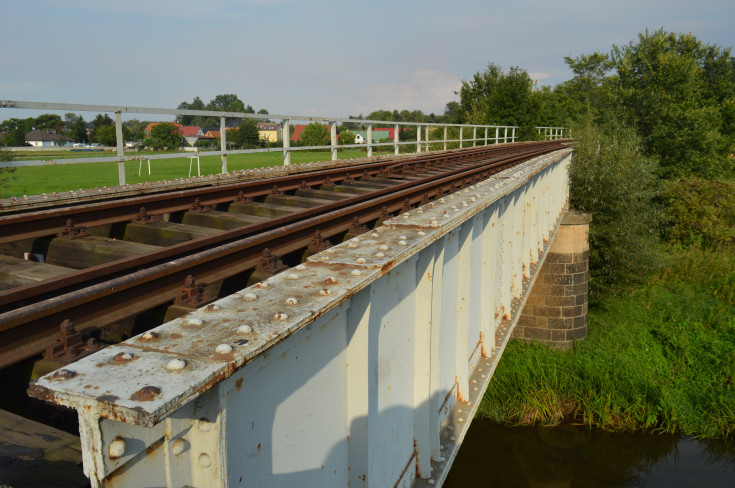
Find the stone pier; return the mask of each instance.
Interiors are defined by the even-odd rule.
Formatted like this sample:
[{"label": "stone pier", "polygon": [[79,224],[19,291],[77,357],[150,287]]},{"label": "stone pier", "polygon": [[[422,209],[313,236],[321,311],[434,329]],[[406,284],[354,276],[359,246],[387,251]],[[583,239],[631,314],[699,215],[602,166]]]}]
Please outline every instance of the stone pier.
[{"label": "stone pier", "polygon": [[587,332],[587,321],[589,266],[589,223],[592,218],[591,214],[570,210],[563,217],[551,246],[532,289],[513,333],[513,337],[522,341],[546,343],[555,348],[570,349],[575,341],[585,339]]}]

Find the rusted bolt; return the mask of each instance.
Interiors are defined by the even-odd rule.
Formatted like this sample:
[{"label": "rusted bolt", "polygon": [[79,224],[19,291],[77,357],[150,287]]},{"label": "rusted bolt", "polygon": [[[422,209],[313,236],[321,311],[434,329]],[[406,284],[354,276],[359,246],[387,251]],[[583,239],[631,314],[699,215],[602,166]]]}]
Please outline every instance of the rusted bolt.
[{"label": "rusted bolt", "polygon": [[120,437],[115,437],[110,444],[108,450],[108,454],[111,459],[117,459],[123,456],[125,452],[126,447],[126,443],[124,439]]},{"label": "rusted bolt", "polygon": [[299,275],[295,273],[291,273],[287,275],[288,279],[295,280],[299,278]]},{"label": "rusted bolt", "polygon": [[355,261],[357,262],[355,263],[362,264],[366,263],[366,260],[363,258],[359,258]]},{"label": "rusted bolt", "polygon": [[183,370],[186,367],[187,363],[186,361],[179,359],[171,359],[166,366],[167,370],[175,372]]},{"label": "rusted bolt", "polygon": [[335,284],[338,282],[336,278],[330,276],[323,281],[323,283],[328,284]]},{"label": "rusted bolt", "polygon": [[155,399],[161,393],[161,389],[155,386],[145,386],[131,395],[130,399],[136,401],[151,401]]},{"label": "rusted bolt", "polygon": [[301,264],[297,266],[293,269],[299,270],[303,270],[302,271],[307,269],[307,267],[303,264]]},{"label": "rusted bolt", "polygon": [[385,256],[386,255],[382,252],[379,252],[375,254],[375,257],[381,258]]},{"label": "rusted bolt", "polygon": [[352,269],[351,275],[354,276],[359,276],[361,275],[361,271],[357,269],[353,270]]},{"label": "rusted bolt", "polygon": [[253,330],[251,326],[247,325],[242,325],[237,328],[236,332],[240,334],[247,334],[252,333]]},{"label": "rusted bolt", "polygon": [[325,256],[321,256],[320,259],[322,261],[328,261],[330,259],[329,256],[323,255]]},{"label": "rusted bolt", "polygon": [[379,250],[383,251],[388,250],[388,246],[384,244],[379,246]]},{"label": "rusted bolt", "polygon": [[282,312],[279,312],[274,315],[274,319],[277,320],[286,320],[288,319],[288,315]]},{"label": "rusted bolt", "polygon": [[451,437],[450,435],[450,440],[453,441],[457,440],[456,439],[456,437],[452,435]]},{"label": "rusted bolt", "polygon": [[144,333],[140,338],[141,341],[148,342],[155,340],[159,338],[159,334],[155,332],[151,331],[147,331],[149,332]]},{"label": "rusted bolt", "polygon": [[215,349],[215,353],[220,354],[227,354],[232,352],[233,351],[233,347],[231,345],[227,344],[219,344]]},{"label": "rusted bolt", "polygon": [[264,281],[260,282],[258,282],[255,286],[258,288],[266,288],[269,286],[268,282]]},{"label": "rusted bolt", "polygon": [[463,423],[465,419],[463,417],[459,417],[458,420],[458,422],[462,423],[462,421]]},{"label": "rusted bolt", "polygon": [[210,304],[205,307],[205,312],[213,312],[221,309],[221,307],[219,305],[215,304]]},{"label": "rusted bolt", "polygon": [[259,297],[255,294],[251,292],[247,292],[243,297],[244,300],[249,302],[254,301]]},{"label": "rusted bolt", "polygon": [[121,352],[114,356],[113,360],[117,363],[126,363],[133,359],[133,354],[125,352]]},{"label": "rusted bolt", "polygon": [[372,234],[371,232],[371,237],[375,237],[375,238],[379,237],[379,234],[377,232],[373,232]]},{"label": "rusted bolt", "polygon": [[78,375],[76,372],[66,369],[59,369],[52,374],[48,379],[56,381],[59,380],[65,380],[73,378]]},{"label": "rusted bolt", "polygon": [[326,289],[322,289],[319,291],[319,295],[324,296],[328,296],[330,294],[330,290],[325,288]]},{"label": "rusted bolt", "polygon": [[177,438],[172,445],[172,452],[174,455],[178,455],[182,453],[184,450],[186,446],[186,441],[181,438]]},{"label": "rusted bolt", "polygon": [[423,231],[418,231],[418,235],[421,236],[425,236],[425,232]]},{"label": "rusted bolt", "polygon": [[187,325],[196,326],[200,326],[204,324],[204,322],[202,319],[198,318],[190,318],[186,321]]},{"label": "rusted bolt", "polygon": [[401,240],[397,243],[401,246],[405,246],[407,245],[407,241],[403,240]]},{"label": "rusted bolt", "polygon": [[285,303],[288,305],[292,306],[297,304],[298,302],[298,300],[296,298],[290,297],[286,299]]}]

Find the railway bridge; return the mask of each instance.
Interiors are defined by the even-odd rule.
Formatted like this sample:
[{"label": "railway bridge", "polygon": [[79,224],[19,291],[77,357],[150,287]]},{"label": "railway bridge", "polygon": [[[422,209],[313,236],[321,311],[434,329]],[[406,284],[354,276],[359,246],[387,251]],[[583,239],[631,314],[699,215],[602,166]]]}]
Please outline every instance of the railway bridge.
[{"label": "railway bridge", "polygon": [[[117,301],[140,313],[133,304],[151,299],[147,307],[163,305],[171,298],[157,299],[156,290],[171,290],[161,276],[177,280],[194,269],[209,282],[227,281],[225,269],[241,277],[248,269],[246,285],[174,314],[173,318],[37,378],[28,388],[32,397],[77,410],[84,471],[94,486],[366,486],[437,486],[443,483],[504,348],[514,332],[523,339],[546,339],[563,345],[583,336],[586,329],[585,218],[566,217],[571,150],[565,140],[527,144],[477,144],[476,130],[470,148],[432,150],[426,137],[423,158],[399,157],[377,163],[371,160],[309,168],[297,173],[296,183],[286,182],[283,169],[187,190],[200,208],[145,197],[147,213],[157,208],[167,226],[186,226],[204,218],[176,222],[175,214],[219,212],[205,206],[294,207],[270,223],[255,219],[260,235],[233,227],[217,231],[228,238],[216,246],[209,235],[179,242],[169,251],[145,261],[138,255],[116,260],[113,280],[103,282],[93,266],[55,278],[36,302],[26,297],[30,284],[3,291],[6,308],[0,310],[5,358],[28,347],[24,361],[39,353],[38,346],[18,339],[21,326],[38,338],[48,337],[46,326],[69,314],[78,328],[101,328],[121,318],[113,305]],[[118,201],[109,216],[99,209],[84,215],[76,205],[75,222],[105,222],[148,217],[136,199],[128,208]],[[29,240],[44,216],[36,210],[37,220],[12,214],[1,219],[15,219],[18,235]],[[254,265],[296,252],[300,260],[262,270]],[[322,212],[304,202],[309,194],[321,200]],[[136,278],[148,284],[126,296]],[[206,243],[202,248],[181,250],[195,241]],[[131,272],[123,273],[120,262],[131,262]],[[66,232],[79,232],[80,227],[66,224]],[[340,244],[323,245],[322,237]],[[301,252],[310,238],[314,247]],[[215,191],[226,189],[228,200]]]}]

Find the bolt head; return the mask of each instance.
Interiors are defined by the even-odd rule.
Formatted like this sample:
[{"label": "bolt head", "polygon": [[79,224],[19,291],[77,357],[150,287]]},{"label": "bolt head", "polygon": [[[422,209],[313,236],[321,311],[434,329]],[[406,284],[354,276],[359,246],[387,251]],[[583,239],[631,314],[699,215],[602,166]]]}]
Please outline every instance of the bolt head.
[{"label": "bolt head", "polygon": [[117,459],[123,456],[125,452],[126,447],[126,443],[124,439],[120,437],[116,437],[116,438],[112,440],[108,449],[108,454],[111,459]]},{"label": "bolt head", "polygon": [[202,319],[198,318],[189,318],[186,322],[187,325],[196,326],[200,326],[204,324],[204,322]]},{"label": "bolt head", "polygon": [[298,300],[297,299],[293,297],[290,297],[286,299],[285,303],[288,305],[292,306],[298,304]]},{"label": "bolt head", "polygon": [[231,345],[227,344],[219,344],[215,349],[215,353],[220,354],[227,354],[232,352],[233,351],[233,347]]},{"label": "bolt head", "polygon": [[168,370],[174,372],[180,371],[184,369],[188,363],[184,360],[180,359],[172,359],[167,363],[166,368]]},{"label": "bolt head", "polygon": [[252,333],[253,330],[251,326],[247,325],[243,325],[239,327],[238,327],[236,331],[239,334],[248,334]]},{"label": "bolt head", "polygon": [[258,298],[257,295],[251,292],[247,292],[243,297],[244,300],[249,302],[254,301]]}]

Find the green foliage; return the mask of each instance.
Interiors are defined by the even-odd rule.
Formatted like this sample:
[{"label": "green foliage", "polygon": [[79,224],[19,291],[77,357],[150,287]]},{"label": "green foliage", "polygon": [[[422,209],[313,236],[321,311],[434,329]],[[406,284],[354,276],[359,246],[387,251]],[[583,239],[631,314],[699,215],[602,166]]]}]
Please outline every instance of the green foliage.
[{"label": "green foliage", "polygon": [[735,290],[735,256],[730,252],[714,252],[693,248],[686,251],[669,248],[674,257],[652,282],[633,290],[628,296],[609,299],[604,307],[591,307],[589,313],[589,332],[585,341],[576,344],[571,352],[554,351],[544,346],[511,342],[506,349],[479,409],[479,415],[507,423],[532,423],[555,424],[562,420],[573,420],[592,426],[618,430],[648,429],[708,437],[723,436],[735,431]]},{"label": "green foliage", "polygon": [[355,140],[356,134],[348,130],[342,130],[339,134],[339,145],[350,145],[355,144]]},{"label": "green foliage", "polygon": [[64,125],[65,126],[66,134],[70,139],[76,142],[87,142],[88,138],[86,130],[87,124],[83,117],[81,115],[77,115],[73,113],[66,113]]},{"label": "green foliage", "polygon": [[542,97],[534,90],[535,84],[526,71],[518,67],[513,67],[507,72],[497,65],[491,63],[485,71],[476,73],[472,80],[463,80],[459,93],[462,117],[466,122],[476,124],[501,125],[514,125],[519,127],[518,137],[522,140],[534,138],[536,133],[535,126],[540,124],[540,114],[542,107]]},{"label": "green foliage", "polygon": [[183,136],[180,127],[174,123],[166,122],[162,122],[153,126],[151,130],[151,143],[149,144],[144,143],[144,145],[153,147],[157,149],[162,148],[167,148],[172,149],[177,148],[181,145]]},{"label": "green foliage", "polygon": [[669,241],[686,245],[702,245],[715,248],[725,247],[735,251],[735,181],[710,180],[693,177],[667,182],[664,199],[671,222],[666,231],[666,235]]},{"label": "green foliage", "polygon": [[708,177],[726,174],[733,169],[732,159],[728,158],[735,143],[735,65],[730,50],[704,44],[691,34],[676,34],[659,31],[639,34],[637,41],[622,47],[614,47],[611,56],[617,70],[615,85],[615,97],[623,113],[643,138],[645,150],[648,154],[657,156],[666,176],[677,176],[691,174]]},{"label": "green foliage", "polygon": [[38,130],[53,130],[59,133],[63,131],[64,127],[64,123],[59,115],[55,114],[43,114],[35,119],[34,124],[34,128]]},{"label": "green foliage", "polygon": [[233,141],[237,145],[243,148],[252,148],[260,145],[260,140],[257,126],[257,122],[255,119],[245,118],[239,125],[237,130],[227,132],[227,139]]},{"label": "green foliage", "polygon": [[25,134],[31,130],[32,130],[35,120],[34,118],[20,119],[13,118],[0,122],[0,131],[6,134],[2,145],[12,147],[20,147],[25,145]]},{"label": "green foliage", "polygon": [[592,212],[594,221],[590,224],[590,292],[592,300],[645,278],[659,263],[657,244],[658,231],[663,218],[662,210],[654,203],[660,191],[656,174],[657,166],[653,160],[642,156],[638,139],[633,131],[611,121],[606,126],[596,126],[589,119],[573,129],[577,142],[570,172],[570,208]]},{"label": "green foliage", "polygon": [[[12,178],[16,168],[10,167],[0,167],[0,188],[3,188],[8,180]],[[5,162],[14,160],[14,153],[11,151],[1,146],[0,147],[0,162]]]},{"label": "green foliage", "polygon": [[[117,145],[116,128],[114,125],[108,125],[100,127],[96,132],[95,140],[105,146],[113,147]],[[123,138],[123,142],[129,139],[131,135],[130,131],[127,127],[123,126],[122,128]]]},{"label": "green foliage", "polygon": [[[205,110],[221,112],[255,113],[253,107],[244,103],[236,94],[219,94],[206,105],[199,96],[195,97],[191,103],[185,101],[180,103],[177,108],[191,110]],[[193,126],[208,127],[219,126],[219,117],[214,116],[188,115],[177,116],[177,121],[184,126]],[[260,109],[257,113],[268,114],[268,110]]]},{"label": "green foliage", "polygon": [[319,146],[328,145],[331,139],[329,130],[326,125],[318,123],[311,123],[306,126],[300,137],[301,145],[308,146]]}]

